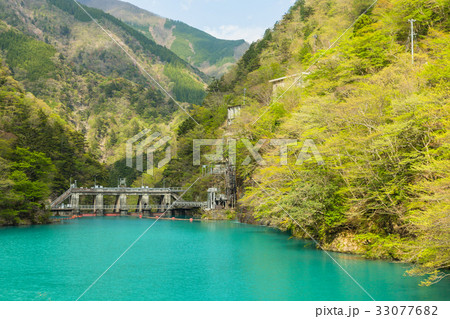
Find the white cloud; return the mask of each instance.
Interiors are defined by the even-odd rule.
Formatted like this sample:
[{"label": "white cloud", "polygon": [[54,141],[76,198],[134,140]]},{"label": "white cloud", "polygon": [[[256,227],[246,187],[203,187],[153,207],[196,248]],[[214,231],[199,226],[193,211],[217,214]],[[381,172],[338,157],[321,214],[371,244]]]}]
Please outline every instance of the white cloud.
[{"label": "white cloud", "polygon": [[204,31],[220,39],[233,40],[244,39],[250,43],[262,38],[265,31],[265,29],[261,27],[242,27],[235,25],[223,25],[217,28],[207,27],[204,28]]}]

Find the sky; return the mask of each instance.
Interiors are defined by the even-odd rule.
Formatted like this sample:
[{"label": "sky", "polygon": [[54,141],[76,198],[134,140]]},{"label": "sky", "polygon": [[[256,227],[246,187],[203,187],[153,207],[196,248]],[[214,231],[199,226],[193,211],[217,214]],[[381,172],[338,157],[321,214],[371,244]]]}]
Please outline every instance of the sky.
[{"label": "sky", "polygon": [[282,16],[286,13],[295,0],[123,0],[164,17],[175,20],[179,20],[208,33],[218,38],[232,40],[244,39],[250,43],[262,37],[266,29],[273,27],[276,21],[281,20]]}]

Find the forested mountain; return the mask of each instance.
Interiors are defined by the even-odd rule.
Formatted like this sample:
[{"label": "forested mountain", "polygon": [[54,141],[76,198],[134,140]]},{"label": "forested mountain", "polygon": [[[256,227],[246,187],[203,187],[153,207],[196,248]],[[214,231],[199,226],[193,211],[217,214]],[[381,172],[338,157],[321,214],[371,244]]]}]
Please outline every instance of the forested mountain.
[{"label": "forested mountain", "polygon": [[164,18],[126,2],[115,0],[79,0],[85,5],[103,10],[120,19],[136,29],[140,31],[155,42],[168,48],[174,52],[179,56],[210,76],[215,77],[219,77],[229,70],[245,52],[249,46],[244,40],[237,40],[235,41],[218,39],[202,31],[192,27],[182,22]]},{"label": "forested mountain", "polygon": [[[88,143],[93,153],[103,161],[111,164],[124,157],[123,145],[125,141],[143,129],[159,124],[169,123],[180,110],[156,85],[135,66],[133,62],[111,38],[101,30],[75,2],[62,0],[27,0],[18,2],[10,0],[0,0],[0,39],[0,48],[4,61],[13,73],[14,78],[24,84],[25,88],[47,103],[59,115],[87,137]],[[205,94],[205,82],[209,78],[164,47],[159,45],[116,18],[99,10],[84,8],[124,47],[127,52],[131,52],[148,73],[153,77],[187,108],[191,102],[200,104]]]},{"label": "forested mountain", "polygon": [[0,96],[0,160],[1,164],[0,185],[0,224],[42,223],[48,219],[45,208],[51,198],[55,198],[68,188],[71,179],[84,186],[92,186],[96,182],[106,186],[116,186],[118,177],[128,177],[131,184],[139,172],[125,166],[125,142],[144,129],[154,129],[169,133],[183,113],[177,105],[141,72],[127,55],[84,11],[85,10],[105,28],[115,40],[141,64],[149,74],[165,88],[186,108],[190,108],[191,103],[202,103],[208,77],[166,48],[157,44],[118,19],[97,9],[81,8],[73,1],[55,0],[27,0],[18,2],[10,0],[0,0],[0,57],[1,61]]},{"label": "forested mountain", "polygon": [[60,191],[68,186],[70,179],[77,180],[82,184],[97,178],[100,182],[108,177],[105,167],[101,165],[89,151],[83,135],[75,130],[52,110],[45,102],[36,98],[13,79],[9,71],[0,59],[0,225],[13,225],[27,223],[46,223],[49,216],[45,208],[49,197],[58,195]]},{"label": "forested mountain", "polygon": [[[450,40],[448,15],[450,6],[448,0],[380,0],[372,7],[373,1],[323,0],[299,0],[273,29],[267,30],[263,39],[252,45],[233,70],[211,85],[203,106],[196,109],[194,116],[201,126],[188,121],[181,125],[178,133],[180,156],[170,164],[165,173],[166,179],[170,179],[174,172],[184,170],[184,180],[188,184],[196,179],[191,172],[200,172],[193,165],[189,150],[194,138],[249,139],[254,146],[261,139],[296,139],[300,143],[289,146],[289,166],[280,166],[280,148],[265,142],[260,151],[267,165],[242,165],[249,153],[242,142],[238,142],[237,165],[241,220],[258,222],[292,232],[296,236],[316,239],[324,249],[363,254],[372,258],[384,258],[416,263],[416,267],[410,271],[411,275],[429,275],[426,285],[442,281],[450,265],[450,182],[449,115]],[[246,105],[233,125],[224,127],[227,106],[241,104],[244,88],[247,92]],[[305,140],[314,141],[325,163],[321,166],[310,151],[299,166],[296,161]],[[411,54],[410,19],[414,19],[415,57],[413,64]],[[275,84],[271,80],[286,77]],[[296,224],[286,212],[296,219]],[[205,158],[201,164],[209,164]]]}]

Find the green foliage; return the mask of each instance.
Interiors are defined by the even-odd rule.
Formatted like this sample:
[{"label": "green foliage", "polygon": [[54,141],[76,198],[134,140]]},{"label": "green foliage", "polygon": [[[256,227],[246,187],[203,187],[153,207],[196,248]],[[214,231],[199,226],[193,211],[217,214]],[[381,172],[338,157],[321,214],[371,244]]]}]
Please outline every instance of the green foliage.
[{"label": "green foliage", "polygon": [[[56,6],[62,10],[74,16],[74,18],[82,22],[90,22],[91,18],[81,9],[79,7],[76,2],[72,2],[61,0],[46,0],[51,4]],[[87,12],[91,13],[90,14],[94,13],[94,10],[92,10]],[[96,10],[95,12],[97,13],[100,11]]]},{"label": "green foliage", "polygon": [[358,31],[353,39],[348,42],[348,46],[343,49],[345,53],[343,59],[354,60],[353,65],[356,73],[363,74],[368,73],[375,70],[379,70],[389,64],[392,60],[393,56],[388,55],[392,54],[391,47],[391,42],[389,37],[384,31],[379,31],[368,33],[364,33],[364,35],[360,35],[362,31]]},{"label": "green foliage", "polygon": [[100,182],[106,175],[102,166],[86,150],[86,143],[83,136],[69,127],[69,125],[51,111],[47,105],[26,93],[8,73],[3,66],[0,70],[0,133],[0,165],[1,169],[0,180],[0,224],[41,223],[48,221],[49,216],[45,208],[49,198],[60,193],[69,187],[70,178],[77,179],[81,182],[91,181],[95,175]]},{"label": "green foliage", "polygon": [[[137,41],[141,47],[132,46],[133,49],[141,51],[142,50],[149,52],[161,59],[161,61],[176,65],[183,66],[189,68],[189,64],[180,58],[175,54],[166,48],[157,44],[143,34],[109,14],[97,9],[84,6],[82,7],[95,19],[99,21],[106,21],[120,28]],[[91,18],[74,2],[62,0],[47,0],[48,2],[73,16],[76,19],[82,22],[91,22]],[[130,45],[133,45],[130,40]],[[201,73],[197,71],[200,76]]]},{"label": "green foliage", "polygon": [[[292,191],[280,199],[280,205],[291,212],[292,216],[306,228],[309,234],[316,238],[320,238],[325,241],[336,232],[337,232],[345,221],[343,198],[339,193],[339,189],[344,184],[341,178],[332,172],[323,171],[319,171],[303,172],[296,178],[292,182]],[[294,223],[291,227],[295,227]]]},{"label": "green foliage", "polygon": [[250,47],[238,63],[237,70],[238,68],[237,75],[237,79],[240,80],[244,78],[247,74],[255,70],[260,67],[260,60],[259,56],[263,50],[267,47],[269,43],[272,39],[272,32],[269,28],[265,33],[263,39],[257,42],[252,43]]},{"label": "green foliage", "polygon": [[[218,132],[219,127],[222,126],[227,117],[227,107],[222,105],[213,107],[207,107],[206,105],[201,107],[199,106],[195,107],[193,113],[193,118],[197,121],[198,125],[190,118],[187,119],[179,126],[177,134],[177,158],[172,160],[165,169],[163,175],[166,182],[171,185],[184,185],[194,181],[201,171],[201,167],[194,166],[193,161],[193,141],[196,139],[213,139],[219,137]],[[198,192],[197,194],[204,194],[204,190],[208,188],[208,180],[202,180],[202,182],[195,185],[192,193]],[[205,198],[200,199],[205,201]],[[210,163],[204,163],[205,165]]]},{"label": "green foliage", "polygon": [[[434,284],[446,279],[450,267],[449,212],[449,97],[449,50],[448,5],[439,0],[404,0],[381,2],[357,21],[352,31],[343,36],[333,50],[326,49],[373,1],[333,2],[324,0],[315,2],[314,10],[307,10],[305,1],[298,1],[280,23],[259,42],[254,44],[239,63],[238,68],[210,86],[208,100],[215,98],[223,101],[239,99],[241,89],[246,87],[250,97],[241,119],[225,133],[227,137],[247,138],[254,144],[261,138],[286,138],[300,140],[300,145],[290,147],[289,156],[299,156],[301,141],[313,138],[325,161],[325,166],[317,165],[314,156],[300,165],[279,166],[279,148],[267,145],[260,150],[267,165],[240,165],[249,154],[242,143],[238,143],[237,169],[242,209],[257,218],[302,237],[312,236],[326,247],[339,247],[340,241],[347,241],[354,245],[352,249],[371,258],[384,258],[414,263],[414,268],[407,273],[416,276],[427,276],[422,285]],[[293,84],[295,78],[287,78],[281,89],[264,91],[268,82],[278,72],[270,73],[272,65],[282,66],[280,72],[298,73],[318,61],[298,86]],[[410,44],[408,37],[411,17],[417,20],[416,61],[411,66],[411,55],[404,51]],[[321,23],[328,18],[337,25],[344,21],[337,30]],[[318,36],[313,39],[304,36],[305,30]],[[292,221],[287,212],[297,221]]]},{"label": "green foliage", "polygon": [[290,9],[288,13],[284,16],[284,21],[290,21],[294,20],[294,16],[298,13],[302,21],[303,20],[307,20],[314,12],[314,8],[305,4],[305,0],[299,0],[295,2],[295,3]]},{"label": "green foliage", "polygon": [[200,30],[193,28],[182,22],[166,19],[165,29],[170,29],[174,27],[173,34],[176,38],[171,47],[171,50],[184,59],[189,61],[195,65],[199,65],[206,61],[213,65],[221,61],[225,57],[233,57],[235,53],[235,49],[241,45],[245,44],[245,40],[239,40],[231,41],[218,39]]},{"label": "green foliage", "polygon": [[126,4],[120,1],[107,1],[81,0],[80,2],[88,6],[97,8],[110,13],[142,33],[150,39],[168,48],[184,60],[211,76],[221,76],[243,53],[247,46],[245,40],[224,40],[218,39],[198,29],[192,27],[182,22],[164,18],[130,4]]},{"label": "green foliage", "polygon": [[174,82],[174,86],[172,90],[177,100],[184,101],[195,104],[201,104],[205,95],[205,91],[202,84],[197,82],[193,82],[191,77],[187,74],[181,69],[170,65],[166,65],[164,70],[164,74],[169,77],[170,80]]},{"label": "green foliage", "polygon": [[[145,128],[170,130],[163,125],[172,120],[179,108],[145,78],[120,49],[113,46],[100,49],[88,41],[97,37],[86,39],[79,35],[96,27],[91,20],[75,2],[52,0],[25,2],[17,9],[33,12],[33,18],[13,19],[14,6],[7,2],[4,8],[10,15],[5,18],[12,27],[0,23],[0,45],[7,65],[22,82],[26,90],[9,75],[5,68],[1,67],[0,88],[0,133],[13,134],[14,140],[11,145],[11,152],[21,148],[37,154],[43,154],[50,159],[56,171],[48,176],[49,180],[25,178],[26,167],[19,168],[10,157],[3,157],[5,169],[14,170],[14,174],[4,176],[5,186],[11,189],[3,198],[5,202],[16,196],[11,185],[15,184],[32,194],[36,193],[36,207],[42,210],[44,200],[58,196],[68,188],[70,179],[78,181],[79,185],[92,186],[95,179],[101,184],[115,186],[119,177],[126,177],[130,184],[139,177],[138,171],[125,167],[123,148],[127,140]],[[156,72],[162,85],[170,90],[173,82],[173,94],[181,101],[201,103],[205,93],[203,81],[207,77],[167,49],[158,45],[134,29],[102,11],[85,7],[90,14],[113,33],[142,60],[145,67],[153,76]],[[12,208],[4,208],[10,223],[37,222],[37,219],[20,217]],[[108,174],[100,160],[111,165]],[[25,35],[31,28],[36,31],[30,36]],[[46,102],[33,98],[30,91]],[[43,194],[34,192],[41,186]],[[45,183],[45,188],[37,183]],[[36,35],[42,31],[42,37]],[[101,34],[98,39],[104,41]],[[166,76],[161,72],[165,68]]]},{"label": "green foliage", "polygon": [[397,29],[397,36],[399,40],[406,40],[409,36],[410,31],[406,22],[410,19],[416,20],[415,25],[415,32],[420,36],[426,35],[429,29],[441,25],[443,28],[448,30],[450,26],[448,18],[450,10],[447,0],[395,0],[393,3],[393,8],[392,13]]},{"label": "green foliage", "polygon": [[[56,51],[52,46],[36,40],[23,34],[11,29],[2,33],[0,29],[0,50],[6,52],[6,61],[14,71],[18,74],[20,79],[26,79],[30,81],[35,81],[41,78],[49,78],[55,70],[56,67],[52,59],[55,55]],[[21,74],[22,69],[26,74]]]},{"label": "green foliage", "polygon": [[[177,81],[174,94],[182,97],[186,97],[186,100],[180,98],[182,102],[201,101],[198,83],[195,77],[197,76],[206,81],[209,80],[207,76],[195,68],[168,49],[159,45],[148,37],[143,34],[132,27],[111,15],[104,12],[98,9],[82,6],[92,17],[98,21],[111,24],[121,32],[124,38],[124,42],[132,49],[135,54],[143,53],[144,54],[151,54],[154,58],[159,60],[164,63],[171,69],[178,69],[183,70],[183,76],[178,74],[175,76],[173,71],[168,72],[178,80]],[[89,16],[74,2],[70,2],[63,0],[46,0],[50,3],[73,16],[77,20],[83,22],[91,22]],[[80,52],[80,60],[88,62],[109,59],[104,55],[109,53],[103,52],[98,52],[99,56],[92,56],[93,53],[84,53]],[[111,63],[111,67],[115,70],[123,64],[118,61]],[[128,78],[132,80],[136,80],[132,74],[139,74],[139,71],[133,67],[132,72]],[[96,71],[96,65],[92,63],[84,66]],[[191,93],[187,93],[187,86],[197,88]],[[111,71],[102,74],[110,75]],[[123,66],[129,69],[128,65]]]},{"label": "green foliage", "polygon": [[45,211],[45,207],[44,203],[50,194],[50,185],[51,175],[56,171],[50,159],[46,157],[43,153],[34,152],[18,147],[14,150],[9,147],[5,158],[0,158],[3,162],[7,173],[0,177],[0,183],[3,194],[0,198],[0,224],[18,224],[25,220],[36,223],[47,220],[48,216]]},{"label": "green foliage", "polygon": [[306,45],[303,45],[299,52],[298,57],[298,58],[300,62],[304,62],[308,61],[311,58],[312,50],[311,46],[308,44],[304,44]]}]

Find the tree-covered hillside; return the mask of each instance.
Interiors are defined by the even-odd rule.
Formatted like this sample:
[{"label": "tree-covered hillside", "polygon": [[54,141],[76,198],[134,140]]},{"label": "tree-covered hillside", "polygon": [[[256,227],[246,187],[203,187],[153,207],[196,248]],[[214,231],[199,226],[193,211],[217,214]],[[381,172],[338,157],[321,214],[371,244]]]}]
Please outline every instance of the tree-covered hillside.
[{"label": "tree-covered hillside", "polygon": [[219,77],[229,70],[244,53],[248,48],[249,45],[243,40],[234,40],[236,41],[218,39],[202,31],[192,27],[182,22],[164,18],[125,2],[116,0],[81,0],[80,2],[88,6],[101,9],[120,19],[141,32],[151,39],[173,51],[179,56],[212,77]]},{"label": "tree-covered hillside", "polygon": [[[186,116],[175,103],[144,75],[140,71],[120,48],[92,22],[78,6],[70,5],[68,1],[44,0],[19,2],[0,0],[0,56],[2,63],[1,93],[0,97],[1,173],[0,224],[44,223],[49,219],[44,205],[68,188],[71,179],[81,186],[93,186],[95,182],[107,186],[115,186],[119,177],[127,177],[130,184],[138,177],[138,171],[125,166],[125,146],[128,139],[145,129],[152,129],[168,134],[171,126],[176,124],[180,117]],[[137,31],[99,10],[86,8],[90,14],[119,40],[126,50],[133,53],[146,70],[186,108],[190,108],[190,102],[201,102],[205,93],[204,75],[167,49],[154,43]]]},{"label": "tree-covered hillside", "polygon": [[[130,59],[91,19],[74,1],[54,0],[23,1],[19,4],[10,0],[1,0],[0,5],[1,11],[0,18],[8,24],[33,37],[52,45],[67,58],[81,68],[87,68],[105,76],[114,75],[119,75],[139,84],[148,84],[149,80],[136,67]],[[184,100],[182,96],[174,96],[182,102],[201,103],[204,82],[208,80],[207,76],[190,65],[171,51],[149,39],[142,34],[116,18],[97,9],[85,7],[86,11],[116,37],[128,51],[132,52],[149,73],[168,86],[172,82],[173,87],[179,90],[188,89],[198,92],[200,98]],[[179,75],[186,75],[190,82],[178,81],[179,76],[170,78],[164,76],[160,69],[166,64],[176,68]]]},{"label": "tree-covered hillside", "polygon": [[26,223],[47,223],[49,215],[46,210],[46,206],[50,197],[58,195],[69,186],[70,180],[78,180],[81,184],[96,178],[99,182],[106,180],[107,174],[105,169],[88,150],[87,144],[82,134],[76,131],[66,122],[52,111],[49,106],[26,91],[11,75],[8,69],[3,66],[4,61],[0,60],[0,225],[14,225]]},{"label": "tree-covered hillside", "polygon": [[[450,7],[448,0],[380,0],[372,7],[373,1],[321,0],[299,0],[275,27],[267,31],[263,40],[253,44],[234,69],[212,84],[204,104],[194,115],[201,126],[186,121],[179,129],[180,149],[188,148],[194,138],[220,137],[250,140],[254,146],[260,139],[282,139],[299,140],[298,146],[289,145],[289,166],[280,165],[280,148],[266,143],[260,151],[267,165],[241,165],[249,153],[242,143],[238,142],[238,158],[237,165],[241,218],[248,221],[255,220],[290,232],[299,237],[313,237],[325,249],[358,253],[375,258],[384,258],[416,263],[417,267],[410,271],[411,275],[430,275],[425,285],[442,281],[450,265],[450,233],[449,120],[450,34],[448,16]],[[241,104],[244,88],[247,92],[246,104],[239,119],[230,127],[225,128],[215,115],[230,105]],[[311,152],[296,164],[297,158],[306,140],[313,140],[326,165],[319,165]],[[192,181],[192,172],[199,172],[189,165],[189,159],[180,158],[168,168],[168,177],[175,168],[189,167],[184,180]],[[415,19],[415,61],[411,61],[410,19]],[[275,85],[270,80],[289,76]]]},{"label": "tree-covered hillside", "polygon": [[[16,80],[24,84],[26,89],[45,101],[57,113],[87,137],[90,149],[104,162],[111,164],[124,157],[124,146],[127,140],[145,128],[168,124],[183,111],[150,79],[137,68],[132,61],[73,1],[45,0],[15,2],[8,0],[0,0],[0,53]],[[85,8],[101,25],[112,32],[114,37],[130,52],[134,55],[145,69],[185,107],[189,107],[190,102],[200,104],[205,94],[205,84],[206,76],[170,51],[150,40],[140,33],[116,18],[97,9]]]}]

